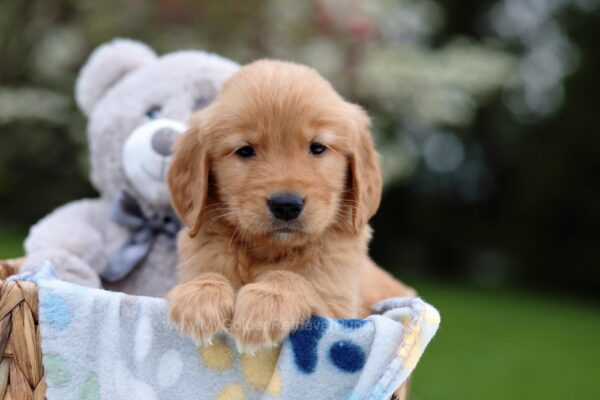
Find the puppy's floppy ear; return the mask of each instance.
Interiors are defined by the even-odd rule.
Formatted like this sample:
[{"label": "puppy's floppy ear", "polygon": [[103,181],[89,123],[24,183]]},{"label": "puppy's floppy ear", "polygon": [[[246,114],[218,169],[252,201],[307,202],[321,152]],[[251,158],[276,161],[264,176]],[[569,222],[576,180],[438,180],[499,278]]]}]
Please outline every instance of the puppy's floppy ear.
[{"label": "puppy's floppy ear", "polygon": [[174,209],[188,227],[190,237],[193,237],[199,232],[203,211],[207,203],[209,178],[209,159],[206,149],[206,144],[202,143],[201,136],[201,128],[198,121],[192,121],[190,129],[179,137],[175,145],[173,160],[168,172],[168,183],[171,195],[171,201]]},{"label": "puppy's floppy ear", "polygon": [[383,183],[380,169],[378,163],[378,155],[375,150],[370,130],[370,119],[364,110],[358,106],[352,104],[353,110],[353,119],[356,136],[354,145],[349,158],[350,178],[352,202],[350,205],[352,210],[352,227],[357,234],[376,212],[380,203]]}]

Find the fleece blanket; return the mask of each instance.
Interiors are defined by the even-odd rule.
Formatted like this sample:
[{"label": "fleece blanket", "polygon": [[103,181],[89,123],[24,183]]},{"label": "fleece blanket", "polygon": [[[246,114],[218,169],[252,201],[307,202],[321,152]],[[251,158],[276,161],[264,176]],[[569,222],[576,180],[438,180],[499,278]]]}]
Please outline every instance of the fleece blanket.
[{"label": "fleece blanket", "polygon": [[359,400],[386,400],[406,380],[438,328],[440,317],[434,308],[418,298],[394,298],[373,306],[376,314],[366,319],[334,319],[314,316],[292,334],[281,346],[249,355],[237,354],[233,340],[225,334],[216,338],[211,346],[197,348],[191,339],[181,336],[169,321],[164,300],[86,288],[56,279],[52,266],[47,263],[34,274],[21,275],[17,278],[31,280],[39,285],[40,323],[44,364],[48,387],[47,400],[153,400],[157,399],[272,400],[330,399]]}]

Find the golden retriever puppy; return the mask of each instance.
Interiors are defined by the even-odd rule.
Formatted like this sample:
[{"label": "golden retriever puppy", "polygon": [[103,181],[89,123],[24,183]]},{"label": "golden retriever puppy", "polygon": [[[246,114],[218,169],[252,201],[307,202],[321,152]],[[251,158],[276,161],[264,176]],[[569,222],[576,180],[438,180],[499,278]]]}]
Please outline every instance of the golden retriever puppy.
[{"label": "golden retriever puppy", "polygon": [[192,118],[190,130],[176,142],[174,158],[168,177],[173,206],[189,228],[179,235],[180,283],[167,296],[171,318],[180,330],[206,345],[218,331],[230,331],[241,351],[251,351],[276,344],[312,314],[342,318],[366,317],[372,304],[387,297],[413,295],[412,291],[375,265],[367,254],[371,231],[367,223],[379,206],[382,188],[382,180],[370,132],[370,120],[361,108],[342,99],[327,81],[311,68],[286,62],[261,60],[244,67],[225,84],[215,101]]}]

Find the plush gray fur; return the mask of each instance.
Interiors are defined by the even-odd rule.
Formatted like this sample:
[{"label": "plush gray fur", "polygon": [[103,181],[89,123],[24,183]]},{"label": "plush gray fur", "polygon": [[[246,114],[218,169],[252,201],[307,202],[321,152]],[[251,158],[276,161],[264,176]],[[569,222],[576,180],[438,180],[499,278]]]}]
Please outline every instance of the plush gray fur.
[{"label": "plush gray fur", "polygon": [[[219,56],[199,51],[180,51],[159,57],[144,44],[129,40],[119,39],[101,46],[95,50],[81,72],[76,87],[76,99],[81,109],[89,119],[88,130],[92,182],[100,194],[100,198],[74,201],[57,209],[33,226],[25,243],[27,259],[24,269],[31,269],[45,260],[52,261],[62,279],[97,288],[102,284],[99,274],[106,268],[108,260],[130,236],[128,231],[110,220],[109,215],[114,198],[123,189],[135,196],[146,213],[160,212],[165,205],[153,204],[139,196],[124,172],[122,159],[124,142],[133,131],[148,120],[145,112],[153,106],[162,106],[161,117],[185,122],[195,109],[212,100],[223,82],[239,68],[237,64]],[[159,236],[145,262],[123,280],[114,284],[103,283],[104,288],[140,295],[161,296],[176,283],[175,267],[177,259],[175,246],[163,236]]]}]

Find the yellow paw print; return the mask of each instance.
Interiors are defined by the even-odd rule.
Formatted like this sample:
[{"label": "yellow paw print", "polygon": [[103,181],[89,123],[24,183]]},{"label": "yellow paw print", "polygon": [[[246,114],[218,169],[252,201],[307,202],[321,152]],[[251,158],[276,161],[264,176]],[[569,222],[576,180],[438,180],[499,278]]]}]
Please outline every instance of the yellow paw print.
[{"label": "yellow paw print", "polygon": [[[249,387],[254,390],[265,392],[273,396],[277,396],[282,392],[283,386],[281,375],[276,368],[277,361],[279,357],[280,348],[271,348],[262,350],[253,355],[242,355],[240,359],[245,380]],[[200,347],[199,352],[200,358],[205,365],[216,371],[225,371],[233,367],[235,355],[225,340],[221,338],[216,338],[210,346]],[[222,389],[218,395],[217,400],[243,400],[246,398],[243,386],[239,384],[232,384]]]}]

